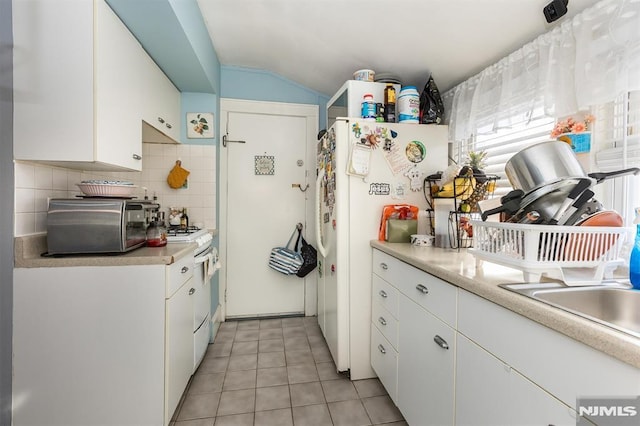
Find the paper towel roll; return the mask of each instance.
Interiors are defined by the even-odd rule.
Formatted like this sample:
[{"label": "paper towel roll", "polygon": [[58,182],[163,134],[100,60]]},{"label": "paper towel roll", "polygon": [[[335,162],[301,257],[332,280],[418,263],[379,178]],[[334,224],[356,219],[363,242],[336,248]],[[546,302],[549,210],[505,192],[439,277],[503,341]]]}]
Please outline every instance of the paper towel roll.
[{"label": "paper towel roll", "polygon": [[438,247],[447,248],[451,247],[448,234],[449,213],[455,209],[454,198],[434,198],[435,234],[435,245]]}]

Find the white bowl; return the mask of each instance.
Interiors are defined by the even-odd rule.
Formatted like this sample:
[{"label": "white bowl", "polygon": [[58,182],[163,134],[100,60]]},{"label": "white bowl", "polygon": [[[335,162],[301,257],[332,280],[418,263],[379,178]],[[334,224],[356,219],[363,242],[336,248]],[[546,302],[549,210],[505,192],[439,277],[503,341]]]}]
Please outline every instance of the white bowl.
[{"label": "white bowl", "polygon": [[117,197],[130,197],[137,187],[136,185],[124,184],[88,183],[80,183],[76,184],[83,193],[88,196]]},{"label": "white bowl", "polygon": [[414,246],[428,247],[432,246],[434,241],[434,236],[431,235],[413,234],[411,236],[411,244],[416,245]]},{"label": "white bowl", "polygon": [[355,72],[354,71],[353,77],[354,75],[354,80],[363,81],[374,82],[375,73],[373,70],[367,69],[362,69]]}]

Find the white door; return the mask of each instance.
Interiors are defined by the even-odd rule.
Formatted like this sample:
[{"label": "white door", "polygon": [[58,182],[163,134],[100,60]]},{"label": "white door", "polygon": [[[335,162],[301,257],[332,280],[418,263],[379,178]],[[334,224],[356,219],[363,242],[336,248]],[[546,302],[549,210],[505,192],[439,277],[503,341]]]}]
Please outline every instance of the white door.
[{"label": "white door", "polygon": [[311,243],[313,231],[312,224],[306,217],[313,206],[313,184],[315,137],[317,133],[317,106],[231,100],[223,99],[221,103],[221,135],[226,134],[226,147],[221,145],[221,216],[220,233],[221,257],[226,267],[221,277],[221,287],[226,289],[225,317],[247,317],[305,313],[305,298],[315,305],[315,274],[309,274],[306,279],[282,274],[267,267],[271,248],[285,245],[299,222],[303,224],[305,238]]}]

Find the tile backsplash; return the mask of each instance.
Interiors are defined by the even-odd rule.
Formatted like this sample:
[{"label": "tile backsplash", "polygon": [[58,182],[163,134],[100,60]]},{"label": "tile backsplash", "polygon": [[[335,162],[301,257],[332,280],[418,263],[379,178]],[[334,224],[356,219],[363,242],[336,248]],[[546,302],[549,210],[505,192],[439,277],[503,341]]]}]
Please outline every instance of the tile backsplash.
[{"label": "tile backsplash", "polygon": [[[135,196],[142,199],[146,194],[150,200],[155,195],[163,211],[167,212],[169,207],[187,207],[191,224],[197,224],[209,229],[216,229],[215,205],[216,189],[215,145],[173,145],[144,143],[143,148],[143,168],[141,172],[88,172],[45,165],[38,163],[15,161],[15,236],[46,232],[46,218],[49,198],[71,198],[82,194],[76,185],[83,180],[100,179],[132,181],[138,187]],[[182,162],[182,167],[190,171],[187,188],[173,189],[166,182],[167,176],[178,159]]]}]

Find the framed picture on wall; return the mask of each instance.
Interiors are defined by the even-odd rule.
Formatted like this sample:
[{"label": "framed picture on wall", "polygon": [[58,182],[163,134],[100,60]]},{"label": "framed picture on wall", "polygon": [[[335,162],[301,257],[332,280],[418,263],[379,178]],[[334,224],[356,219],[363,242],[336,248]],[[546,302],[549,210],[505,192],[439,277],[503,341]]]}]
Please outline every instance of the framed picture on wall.
[{"label": "framed picture on wall", "polygon": [[214,138],[214,113],[187,113],[187,138]]}]

